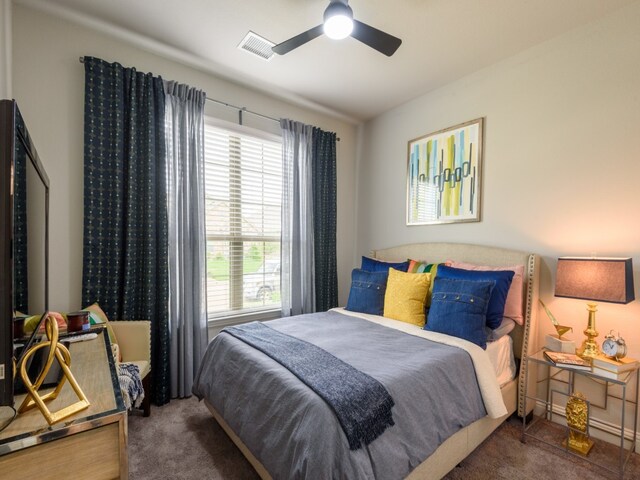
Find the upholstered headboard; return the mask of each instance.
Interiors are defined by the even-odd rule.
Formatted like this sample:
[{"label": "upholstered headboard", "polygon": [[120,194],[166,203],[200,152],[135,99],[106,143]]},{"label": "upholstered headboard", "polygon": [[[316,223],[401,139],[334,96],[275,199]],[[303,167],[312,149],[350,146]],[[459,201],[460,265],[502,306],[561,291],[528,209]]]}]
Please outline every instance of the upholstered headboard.
[{"label": "upholstered headboard", "polygon": [[[518,415],[524,416],[534,408],[534,401],[529,401],[525,407],[524,396],[527,362],[527,356],[534,353],[539,349],[537,343],[537,319],[539,288],[539,272],[540,260],[538,255],[520,251],[494,247],[469,244],[451,243],[422,243],[411,244],[371,251],[371,257],[386,261],[403,261],[407,259],[413,259],[430,263],[442,263],[448,260],[452,260],[490,266],[497,266],[525,265],[525,271],[523,281],[523,308],[524,322],[523,326],[517,325],[511,333],[514,345],[514,355],[521,360],[518,383]],[[537,378],[534,367],[528,379],[528,391],[535,391]]]}]

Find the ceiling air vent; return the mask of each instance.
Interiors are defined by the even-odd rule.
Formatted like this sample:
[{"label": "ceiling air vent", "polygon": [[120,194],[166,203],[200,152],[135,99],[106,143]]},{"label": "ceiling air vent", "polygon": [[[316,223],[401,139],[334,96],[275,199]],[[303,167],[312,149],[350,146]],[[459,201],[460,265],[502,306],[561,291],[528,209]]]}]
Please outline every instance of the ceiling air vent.
[{"label": "ceiling air vent", "polygon": [[268,61],[272,58],[274,54],[272,48],[275,44],[253,32],[249,31],[238,46],[239,49],[244,50],[261,58]]}]

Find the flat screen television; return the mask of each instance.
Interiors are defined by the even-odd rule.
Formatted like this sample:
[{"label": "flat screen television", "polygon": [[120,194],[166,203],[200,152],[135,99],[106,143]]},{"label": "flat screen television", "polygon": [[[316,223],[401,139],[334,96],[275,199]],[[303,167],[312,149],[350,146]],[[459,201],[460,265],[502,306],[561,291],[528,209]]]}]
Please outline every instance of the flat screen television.
[{"label": "flat screen television", "polygon": [[17,345],[27,343],[34,338],[25,338],[17,329],[14,336],[14,317],[24,314],[44,314],[48,309],[48,286],[49,192],[49,180],[19,110],[15,100],[0,100],[0,316],[0,406],[13,406],[14,384],[14,367]]}]

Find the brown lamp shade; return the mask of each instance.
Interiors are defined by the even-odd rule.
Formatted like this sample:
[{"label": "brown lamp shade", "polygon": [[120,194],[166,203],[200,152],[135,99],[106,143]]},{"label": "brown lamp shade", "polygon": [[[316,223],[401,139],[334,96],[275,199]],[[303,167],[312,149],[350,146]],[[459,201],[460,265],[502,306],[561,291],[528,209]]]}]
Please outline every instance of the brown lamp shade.
[{"label": "brown lamp shade", "polygon": [[632,263],[632,258],[598,258],[562,257],[558,260],[556,275],[555,296],[605,302],[626,304],[634,300],[634,289]]}]

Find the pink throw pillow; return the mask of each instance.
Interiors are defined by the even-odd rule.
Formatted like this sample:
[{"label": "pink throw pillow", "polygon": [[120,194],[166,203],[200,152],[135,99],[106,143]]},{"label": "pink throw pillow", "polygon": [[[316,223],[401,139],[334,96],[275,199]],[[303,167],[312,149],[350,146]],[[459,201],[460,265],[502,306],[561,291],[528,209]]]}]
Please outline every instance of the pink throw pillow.
[{"label": "pink throw pillow", "polygon": [[451,260],[447,260],[446,265],[453,267],[467,270],[486,271],[491,271],[512,270],[514,274],[507,296],[505,304],[504,316],[513,320],[522,326],[523,322],[523,287],[524,265],[520,265],[500,267],[496,267],[482,266],[461,262]]}]

